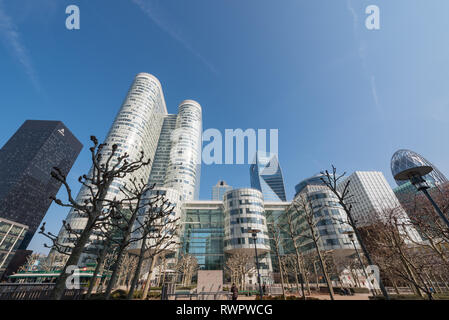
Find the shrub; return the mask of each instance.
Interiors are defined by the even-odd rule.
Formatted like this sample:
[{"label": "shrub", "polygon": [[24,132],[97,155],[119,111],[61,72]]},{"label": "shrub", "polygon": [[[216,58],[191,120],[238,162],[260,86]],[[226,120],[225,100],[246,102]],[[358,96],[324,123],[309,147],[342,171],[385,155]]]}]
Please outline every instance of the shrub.
[{"label": "shrub", "polygon": [[127,291],[120,289],[116,290],[111,293],[111,298],[114,299],[126,299],[127,295]]},{"label": "shrub", "polygon": [[364,287],[353,287],[349,289],[354,293],[370,293],[370,290],[368,288]]}]

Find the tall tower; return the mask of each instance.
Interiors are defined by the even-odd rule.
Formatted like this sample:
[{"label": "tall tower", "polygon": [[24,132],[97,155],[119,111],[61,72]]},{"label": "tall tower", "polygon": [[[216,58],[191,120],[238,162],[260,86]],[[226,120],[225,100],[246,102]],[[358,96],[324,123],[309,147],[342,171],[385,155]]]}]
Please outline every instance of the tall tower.
[{"label": "tall tower", "polygon": [[352,213],[358,227],[364,227],[372,225],[376,220],[385,220],[388,216],[394,210],[396,217],[407,226],[407,230],[410,236],[414,238],[415,242],[421,241],[421,238],[417,232],[411,225],[409,218],[384,176],[381,172],[373,171],[357,171],[339,183],[337,190],[342,193],[348,179],[350,182],[348,189],[351,196],[352,209]]},{"label": "tall tower", "polygon": [[176,127],[171,136],[171,146],[170,157],[166,171],[164,186],[178,190],[181,194],[184,201],[188,201],[198,199],[199,193],[201,167],[202,133],[202,109],[198,102],[191,100],[185,100],[179,105]]},{"label": "tall tower", "polygon": [[254,163],[250,167],[250,176],[251,188],[259,190],[262,192],[265,202],[270,201],[287,201],[286,196],[284,182],[281,167],[280,168],[278,157],[274,154],[267,153],[269,154],[264,155],[257,151]]},{"label": "tall tower", "polygon": [[[139,73],[135,78],[122,105],[120,110],[113,123],[105,140],[105,144],[104,153],[107,154],[114,144],[118,145],[116,157],[122,156],[125,152],[129,154],[130,161],[137,160],[140,156],[140,152],[144,150],[145,159],[154,159],[156,150],[164,119],[167,114],[166,106],[161,85],[157,78],[152,75],[145,73]],[[140,169],[139,171],[125,177],[124,180],[117,179],[109,189],[107,197],[113,198],[120,196],[119,189],[126,181],[135,177],[148,181],[151,168],[148,166]],[[87,218],[79,216],[75,211],[71,209],[66,220],[74,230],[81,230],[85,228]],[[88,197],[90,192],[88,188],[82,187],[77,197],[77,202],[82,202],[85,197]],[[62,227],[59,237],[64,244],[68,245],[72,244],[65,231]]]},{"label": "tall tower", "polygon": [[51,204],[50,196],[55,196],[62,184],[51,177],[52,167],[59,167],[65,175],[69,173],[83,146],[61,121],[49,121],[27,120],[22,125],[3,147],[0,151],[0,217],[28,226],[28,232],[18,249],[26,249]]},{"label": "tall tower", "polygon": [[164,185],[167,169],[170,158],[171,149],[172,143],[172,136],[173,132],[176,128],[177,114],[169,114],[164,117],[162,129],[160,135],[156,152],[155,157],[152,163],[150,176],[149,181],[150,185],[154,184],[158,187],[163,187]]},{"label": "tall tower", "polygon": [[231,186],[227,185],[225,181],[221,180],[219,181],[218,181],[216,185],[212,187],[212,200],[215,201],[223,201],[224,194],[228,191],[232,190],[233,189]]}]

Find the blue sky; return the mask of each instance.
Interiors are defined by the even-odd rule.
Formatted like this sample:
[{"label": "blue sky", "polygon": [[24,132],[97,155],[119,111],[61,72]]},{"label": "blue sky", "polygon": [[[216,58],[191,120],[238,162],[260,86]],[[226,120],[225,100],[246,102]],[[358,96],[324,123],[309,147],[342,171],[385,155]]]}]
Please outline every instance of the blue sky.
[{"label": "blue sky", "polygon": [[[185,99],[194,99],[202,104],[204,129],[248,128],[279,129],[279,156],[285,179],[288,198],[292,199],[295,183],[335,164],[340,171],[381,170],[393,186],[388,162],[398,148],[409,148],[421,154],[449,175],[447,139],[449,135],[449,2],[445,0],[368,0],[245,0],[126,0],[112,1],[0,0],[0,94],[2,113],[0,120],[0,146],[4,143],[26,119],[61,119],[86,147],[91,133],[103,139],[124,98],[134,76],[140,72],[152,73],[161,80],[169,113],[176,113],[178,103]],[[249,165],[203,165],[201,179],[201,199],[210,199],[212,186],[221,178],[236,187],[249,186]],[[81,11],[81,30],[70,31],[65,28],[65,7],[70,4],[77,4]],[[53,204],[44,219],[51,231],[57,232],[68,211]],[[380,6],[381,30],[370,31],[365,28],[365,8],[372,4]],[[71,171],[70,180],[75,186],[75,178],[90,168],[85,147]],[[43,238],[36,235],[31,244],[31,249],[43,252]]]}]

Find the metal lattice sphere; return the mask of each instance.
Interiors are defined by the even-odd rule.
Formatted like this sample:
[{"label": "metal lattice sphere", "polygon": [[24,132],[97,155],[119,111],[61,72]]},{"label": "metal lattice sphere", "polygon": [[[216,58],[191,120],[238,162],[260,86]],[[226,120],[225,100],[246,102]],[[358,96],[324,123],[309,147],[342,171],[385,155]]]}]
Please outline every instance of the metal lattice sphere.
[{"label": "metal lattice sphere", "polygon": [[[433,169],[430,173],[423,176],[427,183],[431,185],[441,184],[448,181],[447,179],[433,164],[417,153],[406,149],[402,149],[395,152],[391,160],[391,170],[393,177],[406,170],[419,167],[432,167]],[[408,182],[407,180],[400,181],[402,180],[395,180],[399,186],[404,184]]]}]

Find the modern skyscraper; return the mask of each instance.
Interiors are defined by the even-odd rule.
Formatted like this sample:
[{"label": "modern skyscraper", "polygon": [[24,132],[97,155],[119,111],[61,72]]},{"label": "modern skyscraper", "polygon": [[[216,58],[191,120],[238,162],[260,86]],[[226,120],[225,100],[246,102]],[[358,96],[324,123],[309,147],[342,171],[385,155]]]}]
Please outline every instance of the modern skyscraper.
[{"label": "modern skyscraper", "polygon": [[28,226],[28,230],[18,249],[25,249],[28,245],[51,204],[50,196],[55,197],[60,187],[61,183],[51,177],[52,167],[57,167],[67,175],[82,149],[82,145],[63,123],[58,121],[27,120],[8,141],[0,151],[0,217]]},{"label": "modern skyscraper", "polygon": [[[395,152],[391,160],[391,169],[393,177],[397,174],[402,171],[413,167],[424,166],[428,166],[433,168],[433,171],[423,177],[430,186],[433,186],[447,182],[448,180],[434,165],[422,156],[415,152],[410,150],[402,149]],[[402,180],[404,181],[396,180],[398,187],[408,183],[408,181]]]},{"label": "modern skyscraper", "polygon": [[202,109],[198,102],[191,100],[184,100],[179,106],[176,126],[171,136],[171,145],[170,156],[165,176],[164,186],[178,190],[182,195],[184,201],[194,200],[199,198],[199,194],[201,167],[202,133]]},{"label": "modern skyscraper", "polygon": [[[262,278],[268,277],[272,268],[270,254],[270,243],[264,207],[264,200],[262,194],[259,190],[248,188],[242,188],[229,191],[224,195],[223,203],[224,211],[224,252],[231,255],[239,252],[251,255],[255,254],[255,244],[257,248],[260,263],[259,267]],[[254,242],[251,231],[254,229],[260,230],[256,239],[256,245]]]},{"label": "modern skyscraper", "polygon": [[[120,110],[105,140],[106,146],[105,151],[114,144],[118,144],[117,157],[127,152],[132,160],[138,158],[143,149],[146,158],[153,160],[150,165],[122,179],[117,179],[110,188],[108,195],[111,199],[120,196],[119,189],[127,180],[135,177],[156,185],[155,191],[166,194],[168,200],[177,208],[173,211],[179,216],[182,202],[197,199],[199,194],[201,155],[202,113],[201,106],[193,100],[186,100],[180,103],[177,115],[168,114],[160,82],[152,75],[145,73],[140,73],[136,77]],[[66,219],[73,229],[81,230],[85,227],[86,218],[80,216],[72,209]],[[72,240],[62,228],[59,237],[64,245],[73,245]],[[89,197],[89,188],[81,188],[76,201],[82,201],[84,197]],[[80,264],[85,264],[94,257],[90,254],[84,254],[80,259]],[[137,249],[135,244],[132,249]]]},{"label": "modern skyscraper", "polygon": [[176,127],[177,118],[177,114],[169,114],[164,117],[162,129],[160,135],[156,152],[155,157],[151,165],[151,171],[149,181],[149,183],[154,184],[158,187],[164,186],[165,179],[168,165],[170,159],[170,155],[172,142],[172,134]]},{"label": "modern skyscraper", "polygon": [[[152,75],[145,73],[139,73],[135,78],[121,107],[106,137],[104,152],[109,152],[114,144],[118,145],[116,157],[122,156],[125,152],[129,154],[130,161],[137,160],[140,156],[140,152],[143,151],[146,159],[154,159],[164,119],[167,115],[167,110],[161,85],[158,79]],[[110,188],[107,195],[111,200],[115,197],[121,197],[119,189],[126,181],[135,177],[139,180],[147,181],[150,175],[151,166],[141,168],[138,172],[128,175],[124,179],[117,179]],[[71,209],[66,220],[74,230],[84,230],[87,221],[87,217],[80,217],[75,210]],[[62,228],[59,235],[60,242],[65,245],[74,245],[64,228]],[[86,198],[90,196],[90,190],[86,187],[82,187],[78,195],[76,200],[81,203]],[[89,255],[85,255],[81,257],[81,263],[92,257]]]},{"label": "modern skyscraper", "polygon": [[250,167],[250,176],[251,188],[257,189],[263,193],[264,201],[287,201],[286,196],[282,172],[277,155],[273,154],[264,154],[257,152],[254,162]]},{"label": "modern skyscraper", "polygon": [[[352,207],[352,213],[358,227],[363,227],[368,226],[378,220],[384,220],[386,216],[391,210],[395,210],[396,217],[402,221],[406,225],[410,225],[409,217],[407,215],[384,176],[381,172],[373,171],[356,171],[341,182],[338,186],[339,191],[341,192],[346,182],[350,179],[349,190],[349,194],[352,195],[351,201]],[[409,233],[417,242],[422,240],[414,228],[410,227]]]},{"label": "modern skyscraper", "polygon": [[227,185],[225,181],[223,180],[219,180],[216,185],[212,187],[212,200],[215,201],[222,201],[225,193],[233,189],[231,186]]}]

